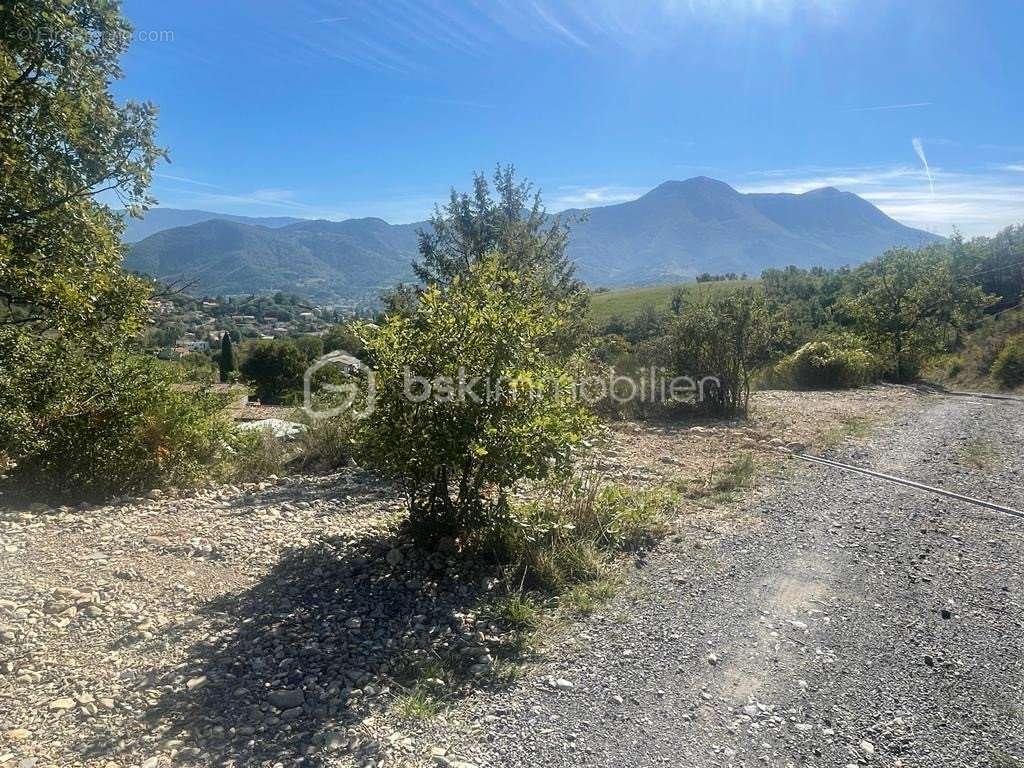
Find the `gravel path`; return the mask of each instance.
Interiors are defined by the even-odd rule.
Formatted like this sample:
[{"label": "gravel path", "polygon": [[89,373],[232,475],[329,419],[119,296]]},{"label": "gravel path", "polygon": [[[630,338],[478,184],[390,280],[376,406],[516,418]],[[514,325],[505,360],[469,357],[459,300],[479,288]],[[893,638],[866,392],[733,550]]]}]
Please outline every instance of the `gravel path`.
[{"label": "gravel path", "polygon": [[[1024,766],[1024,571],[1024,521],[943,498],[825,467],[797,466],[794,460],[743,510],[724,513],[720,521],[686,528],[640,564],[627,592],[574,629],[538,670],[506,693],[478,693],[445,721],[417,730],[417,741],[450,751],[438,763],[467,761],[482,766],[999,766]],[[930,399],[865,440],[845,444],[833,457],[1024,509],[1024,403],[944,398]]]}]

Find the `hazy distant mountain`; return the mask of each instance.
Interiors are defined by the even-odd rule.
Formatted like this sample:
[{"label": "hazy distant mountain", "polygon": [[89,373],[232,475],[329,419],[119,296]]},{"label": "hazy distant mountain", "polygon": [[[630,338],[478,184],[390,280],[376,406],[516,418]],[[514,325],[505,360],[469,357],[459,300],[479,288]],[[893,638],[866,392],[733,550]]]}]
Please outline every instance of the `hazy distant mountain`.
[{"label": "hazy distant mountain", "polygon": [[[742,194],[721,181],[700,177],[682,181],[666,182],[636,200],[615,205],[564,212],[566,220],[584,219],[573,224],[568,253],[576,263],[581,277],[595,286],[618,286],[687,279],[705,271],[759,274],[765,267],[857,264],[897,245],[918,246],[940,239],[932,234],[903,226],[857,195],[827,187],[802,194]],[[197,281],[197,292],[212,294],[284,290],[300,292],[315,299],[367,298],[411,274],[410,263],[416,252],[416,230],[426,224],[390,225],[375,217],[334,222],[323,220],[260,226],[221,218],[163,230],[134,244],[126,266],[161,278]]]},{"label": "hazy distant mountain", "polygon": [[742,194],[723,182],[702,176],[684,181],[667,181],[635,201],[584,210],[565,211],[566,219],[585,214],[587,220],[574,226],[568,252],[577,263],[580,276],[593,284],[613,286],[690,278],[704,271],[758,274],[766,267],[794,264],[801,266],[821,265],[833,267],[862,262],[895,245],[919,246],[940,239],[929,233],[903,226],[857,195],[828,187],[801,194]]},{"label": "hazy distant mountain", "polygon": [[153,208],[145,213],[143,218],[126,217],[123,241],[127,243],[134,243],[160,231],[193,224],[214,219],[221,219],[271,228],[275,228],[302,221],[303,219],[288,217],[249,217],[198,210],[163,208]]}]

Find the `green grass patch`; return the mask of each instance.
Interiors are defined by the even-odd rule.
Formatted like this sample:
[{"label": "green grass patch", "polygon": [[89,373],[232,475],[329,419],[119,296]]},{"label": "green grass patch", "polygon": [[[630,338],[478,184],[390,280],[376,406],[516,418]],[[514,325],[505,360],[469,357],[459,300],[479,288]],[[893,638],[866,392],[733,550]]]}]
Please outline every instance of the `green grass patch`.
[{"label": "green grass patch", "polygon": [[511,631],[511,640],[495,651],[495,663],[489,677],[495,682],[516,679],[519,662],[534,651],[539,641],[558,625],[561,619],[594,612],[617,594],[625,582],[621,556],[649,545],[670,530],[669,521],[678,504],[679,495],[667,489],[639,489],[621,485],[603,484],[595,474],[547,483],[531,500],[512,503],[507,515],[466,545],[501,568],[506,589],[481,612],[487,619]]},{"label": "green grass patch", "polygon": [[442,711],[443,707],[440,701],[428,690],[422,686],[417,686],[396,696],[392,707],[393,711],[401,717],[411,720],[427,720],[433,718]]},{"label": "green grass patch", "polygon": [[708,476],[703,478],[681,477],[674,481],[673,488],[679,493],[705,507],[712,507],[722,503],[729,503],[735,501],[741,492],[753,485],[757,474],[757,465],[752,453],[746,452],[740,454],[721,469],[712,468]]},{"label": "green grass patch", "polygon": [[512,591],[495,602],[492,607],[490,613],[494,618],[513,629],[522,631],[535,629],[541,623],[543,606],[540,600],[529,594],[519,591]]},{"label": "green grass patch", "polygon": [[827,447],[833,447],[848,439],[865,437],[870,434],[871,426],[871,420],[865,417],[851,416],[844,418],[836,425],[828,430],[822,439],[823,445]]},{"label": "green grass patch", "polygon": [[560,607],[568,613],[579,615],[589,615],[595,612],[614,597],[622,589],[623,580],[615,574],[575,585],[560,598]]},{"label": "green grass patch", "polygon": [[613,318],[628,320],[638,317],[648,306],[659,312],[666,312],[670,310],[676,290],[681,289],[687,293],[697,292],[712,296],[728,295],[740,289],[761,285],[760,280],[731,280],[699,283],[691,282],[678,284],[660,285],[602,292],[593,294],[591,301],[591,318],[597,326],[602,326]]},{"label": "green grass patch", "polygon": [[732,461],[722,472],[715,481],[713,485],[715,491],[721,493],[730,493],[750,487],[756,474],[756,466],[752,454],[748,452],[742,454]]},{"label": "green grass patch", "polygon": [[675,507],[676,497],[667,490],[642,490],[619,485],[603,485],[595,475],[570,479],[548,485],[537,498],[514,505],[507,516],[482,534],[475,544],[481,552],[504,566],[508,582],[539,593],[559,594],[576,584],[601,578],[615,555],[642,547],[668,531],[668,513]]}]

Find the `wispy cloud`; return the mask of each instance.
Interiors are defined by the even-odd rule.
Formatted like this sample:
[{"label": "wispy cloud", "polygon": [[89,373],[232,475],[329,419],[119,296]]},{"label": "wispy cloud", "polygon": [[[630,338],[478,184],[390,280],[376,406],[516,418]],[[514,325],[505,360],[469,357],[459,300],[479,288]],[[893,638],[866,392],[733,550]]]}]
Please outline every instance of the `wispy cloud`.
[{"label": "wispy cloud", "polygon": [[619,0],[470,0],[451,4],[419,3],[409,0],[392,0],[388,3],[339,4],[320,2],[299,2],[296,14],[305,19],[295,33],[295,41],[310,54],[330,57],[363,68],[381,71],[422,72],[430,68],[438,56],[455,52],[485,58],[494,54],[495,46],[512,41],[538,47],[567,45],[592,54],[599,50],[643,51],[677,45],[680,37],[696,26],[705,23],[735,24],[742,21],[778,27],[788,24],[798,15],[802,21],[817,19],[833,24],[843,13],[848,0],[695,0],[654,0],[644,3],[626,3]]},{"label": "wispy cloud", "polygon": [[933,102],[913,102],[911,103],[906,103],[875,106],[850,108],[842,110],[844,112],[865,112],[909,109],[922,108],[931,106]]},{"label": "wispy cloud", "polygon": [[186,177],[159,172],[155,172],[153,177],[204,187],[214,189],[220,189],[217,185],[194,179]]},{"label": "wispy cloud", "polygon": [[1007,171],[1024,173],[1024,163],[1019,164],[1009,164],[1002,166],[1002,169]]},{"label": "wispy cloud", "polygon": [[584,48],[590,48],[589,44],[559,20],[554,14],[541,3],[533,2],[533,9],[537,15],[551,30],[555,31],[557,35],[571,43]]},{"label": "wispy cloud", "polygon": [[829,168],[816,166],[796,168],[775,169],[748,173],[738,186],[742,191],[755,192],[785,192],[797,194],[828,186],[851,190],[913,179],[923,179],[923,174],[917,169],[904,165],[895,166],[878,166]]},{"label": "wispy cloud", "polygon": [[556,188],[555,193],[545,200],[547,208],[552,211],[560,211],[568,209],[608,205],[636,199],[647,192],[650,188],[642,188],[610,185],[589,187],[571,185]]},{"label": "wispy cloud", "polygon": [[221,213],[234,213],[244,215],[277,215],[288,214],[303,218],[345,218],[339,211],[305,203],[299,200],[297,195],[293,190],[278,188],[263,188],[247,191],[208,191],[204,189],[166,187],[156,191],[160,204],[166,207],[185,207],[206,209]]},{"label": "wispy cloud", "polygon": [[325,219],[337,221],[353,218],[368,217],[381,218],[393,224],[402,224],[423,221],[429,216],[435,203],[447,199],[447,191],[442,186],[432,192],[403,194],[399,191],[385,198],[315,202],[311,202],[296,190],[280,188],[264,188],[246,191],[211,191],[189,187],[164,187],[157,192],[160,207],[172,208],[194,208],[223,213],[252,216],[287,216],[306,219]]},{"label": "wispy cloud", "polygon": [[914,137],[911,141],[914,150],[921,162],[927,175],[930,191],[934,194],[934,183],[932,173],[926,156],[924,150],[922,142],[920,138]]}]

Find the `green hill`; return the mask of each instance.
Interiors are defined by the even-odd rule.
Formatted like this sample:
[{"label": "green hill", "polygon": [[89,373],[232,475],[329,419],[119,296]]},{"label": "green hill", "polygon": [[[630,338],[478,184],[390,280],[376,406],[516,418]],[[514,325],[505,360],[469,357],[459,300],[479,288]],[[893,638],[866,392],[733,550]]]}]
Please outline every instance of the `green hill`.
[{"label": "green hill", "polygon": [[672,298],[677,289],[681,288],[688,293],[701,292],[713,294],[729,293],[741,288],[759,286],[761,280],[729,280],[731,281],[693,282],[653,286],[601,292],[593,295],[591,305],[591,316],[595,323],[602,325],[615,317],[628,320],[638,316],[646,306],[653,306],[656,310],[665,311],[670,310]]}]

